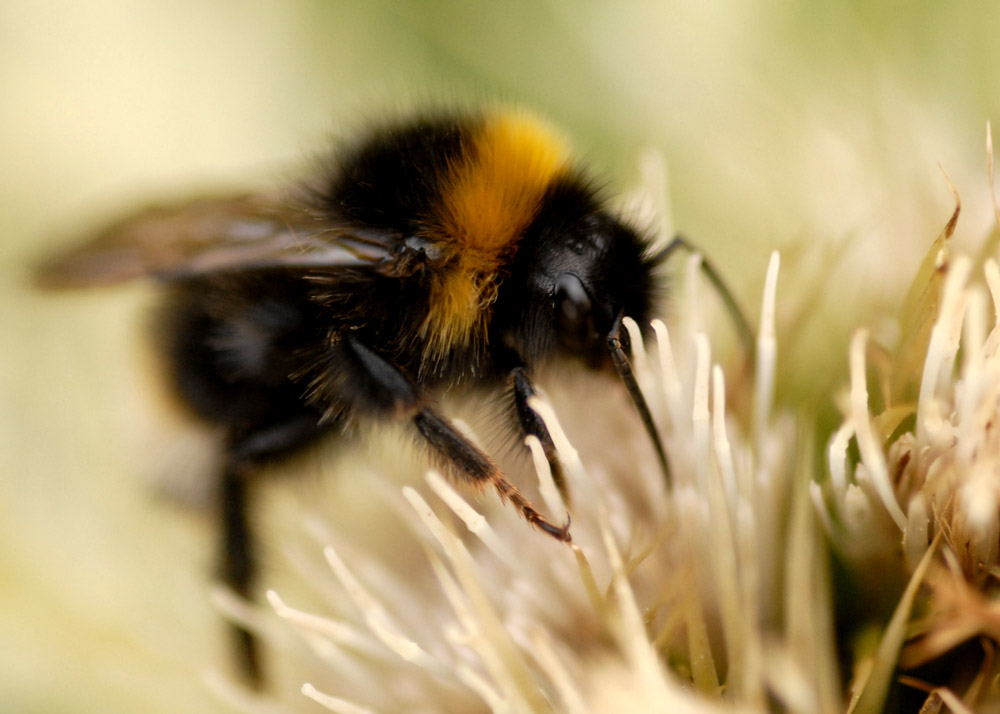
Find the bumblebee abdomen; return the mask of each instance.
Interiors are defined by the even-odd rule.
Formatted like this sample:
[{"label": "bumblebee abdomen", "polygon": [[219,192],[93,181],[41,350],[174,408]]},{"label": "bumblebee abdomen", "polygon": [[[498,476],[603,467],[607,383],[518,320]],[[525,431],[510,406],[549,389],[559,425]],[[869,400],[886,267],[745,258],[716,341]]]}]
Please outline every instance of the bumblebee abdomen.
[{"label": "bumblebee abdomen", "polygon": [[227,424],[236,433],[246,432],[275,421],[277,415],[305,414],[317,421],[319,412],[302,400],[304,389],[290,377],[308,364],[307,353],[321,347],[325,336],[321,311],[309,298],[308,285],[295,275],[279,270],[240,273],[179,282],[173,285],[168,301],[157,315],[155,337],[167,358],[174,389],[194,413],[208,420]]}]

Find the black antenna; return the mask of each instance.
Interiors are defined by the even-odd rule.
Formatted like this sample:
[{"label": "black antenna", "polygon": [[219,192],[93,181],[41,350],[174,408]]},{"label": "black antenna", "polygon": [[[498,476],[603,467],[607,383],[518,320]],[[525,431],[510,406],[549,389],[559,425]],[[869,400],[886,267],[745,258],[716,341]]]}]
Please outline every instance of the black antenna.
[{"label": "black antenna", "polygon": [[614,366],[628,393],[641,419],[657,453],[668,488],[671,484],[671,472],[665,450],[661,441],[650,411],[638,384],[624,347],[623,340],[628,340],[627,335],[623,333],[623,313],[619,313],[615,320],[607,337],[607,343],[610,350]]},{"label": "black antenna", "polygon": [[692,244],[683,236],[678,235],[652,258],[658,263],[666,260],[675,249],[682,248],[692,254],[696,253],[700,255],[701,270],[712,285],[721,299],[732,321],[752,366],[756,363],[756,337],[749,323],[731,292],[719,273],[714,266],[697,247]]}]

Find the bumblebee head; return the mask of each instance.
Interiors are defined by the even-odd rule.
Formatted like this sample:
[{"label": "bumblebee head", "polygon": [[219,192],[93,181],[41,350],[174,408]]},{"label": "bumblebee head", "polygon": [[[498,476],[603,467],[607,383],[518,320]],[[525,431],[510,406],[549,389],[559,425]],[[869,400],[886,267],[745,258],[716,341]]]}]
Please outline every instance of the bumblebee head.
[{"label": "bumblebee head", "polygon": [[501,337],[528,365],[546,358],[572,357],[594,368],[613,368],[626,390],[651,439],[668,481],[670,472],[666,454],[649,409],[628,360],[628,336],[622,325],[622,316],[629,315],[644,329],[649,323],[659,288],[655,272],[665,253],[650,254],[648,240],[601,207],[588,183],[578,179],[558,182],[550,190],[537,217],[522,240],[510,276],[504,282],[494,308],[495,326],[501,326]]},{"label": "bumblebee head", "polygon": [[658,290],[655,272],[659,259],[649,255],[646,239],[600,206],[592,189],[584,181],[572,180],[553,187],[521,244],[505,297],[519,308],[512,317],[517,326],[512,327],[518,352],[529,361],[555,356],[570,357],[597,369],[610,365],[608,338],[622,314],[631,317],[641,326],[646,326],[652,316]]},{"label": "bumblebee head", "polygon": [[584,221],[580,231],[568,240],[563,251],[552,256],[551,267],[554,278],[550,291],[554,330],[561,351],[577,357],[593,367],[604,367],[609,363],[608,338],[618,320],[624,315],[631,317],[644,329],[651,319],[657,290],[654,275],[657,259],[646,255],[645,241],[632,229],[608,214],[594,214]]}]

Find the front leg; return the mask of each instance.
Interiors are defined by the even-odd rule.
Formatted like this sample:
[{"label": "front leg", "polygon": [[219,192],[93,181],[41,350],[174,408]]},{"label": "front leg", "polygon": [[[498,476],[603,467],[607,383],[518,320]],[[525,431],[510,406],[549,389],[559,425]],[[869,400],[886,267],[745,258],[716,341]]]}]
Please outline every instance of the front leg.
[{"label": "front leg", "polygon": [[527,522],[561,541],[570,542],[569,523],[562,527],[554,525],[540,515],[528,499],[512,484],[507,480],[494,462],[434,409],[429,400],[419,393],[413,381],[397,367],[349,334],[337,343],[344,350],[346,359],[341,364],[353,372],[352,379],[338,379],[341,389],[348,388],[352,393],[339,395],[352,401],[355,410],[369,412],[373,409],[381,415],[408,420],[413,424],[423,443],[449,472],[461,480],[478,487],[491,484],[503,501],[508,502],[517,509]]},{"label": "front leg", "polygon": [[513,398],[515,413],[523,436],[534,435],[539,441],[549,465],[553,480],[565,502],[569,504],[569,496],[564,472],[553,441],[544,422],[536,412],[528,404],[528,399],[536,394],[534,386],[526,370],[522,365],[511,370],[510,374],[512,381]]}]

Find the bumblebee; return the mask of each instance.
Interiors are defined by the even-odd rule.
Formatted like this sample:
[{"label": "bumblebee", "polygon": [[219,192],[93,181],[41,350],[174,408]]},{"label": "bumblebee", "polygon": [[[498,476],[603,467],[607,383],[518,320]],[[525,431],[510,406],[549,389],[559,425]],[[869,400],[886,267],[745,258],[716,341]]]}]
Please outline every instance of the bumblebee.
[{"label": "bumblebee", "polygon": [[[529,406],[535,368],[551,360],[576,359],[596,368],[613,368],[622,379],[667,471],[667,459],[629,365],[623,315],[647,325],[658,295],[657,267],[670,249],[653,254],[650,240],[607,209],[592,180],[572,161],[563,138],[538,119],[517,111],[433,115],[383,124],[337,152],[316,179],[291,195],[241,195],[150,208],[105,230],[79,248],[45,264],[38,275],[42,286],[58,288],[111,284],[148,275],[166,284],[165,302],[154,327],[176,393],[195,415],[225,431],[225,453],[218,488],[221,523],[221,579],[240,595],[250,594],[256,569],[247,509],[256,471],[348,426],[382,419],[407,423],[415,438],[458,482],[491,487],[532,525],[562,541],[570,541],[569,525],[552,524],[506,479],[492,459],[443,417],[432,396],[459,385],[504,390],[521,433],[539,438],[558,485],[566,489],[555,448],[544,424]],[[252,680],[260,676],[252,635],[239,631],[243,665]]]}]

